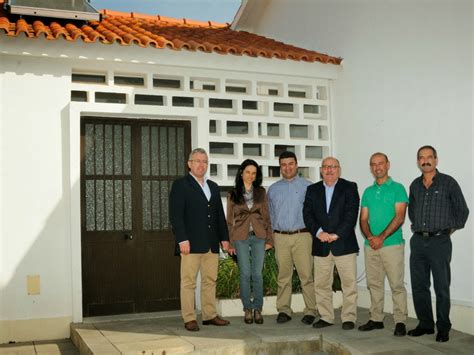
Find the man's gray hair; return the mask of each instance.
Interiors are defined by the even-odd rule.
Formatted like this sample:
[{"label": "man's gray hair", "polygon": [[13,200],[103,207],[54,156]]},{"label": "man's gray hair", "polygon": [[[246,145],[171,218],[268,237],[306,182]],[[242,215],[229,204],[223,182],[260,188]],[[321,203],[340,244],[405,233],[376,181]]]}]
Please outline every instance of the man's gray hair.
[{"label": "man's gray hair", "polygon": [[201,154],[205,154],[206,156],[208,155],[205,149],[201,148],[196,148],[192,150],[189,155],[188,160],[189,161],[191,161],[194,154],[198,153]]}]

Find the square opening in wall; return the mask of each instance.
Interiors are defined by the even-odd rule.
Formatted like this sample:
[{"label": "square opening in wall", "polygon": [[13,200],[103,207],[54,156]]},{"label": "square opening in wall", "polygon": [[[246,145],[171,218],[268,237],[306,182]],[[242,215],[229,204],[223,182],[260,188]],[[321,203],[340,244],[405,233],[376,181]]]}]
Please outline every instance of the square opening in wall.
[{"label": "square opening in wall", "polygon": [[305,104],[303,108],[305,114],[319,114],[320,110],[319,109],[319,105],[315,105]]},{"label": "square opening in wall", "polygon": [[304,91],[289,90],[288,92],[288,96],[291,97],[302,98],[306,98],[306,92]]},{"label": "square opening in wall", "polygon": [[267,134],[268,136],[279,137],[280,135],[280,125],[278,124],[268,123],[267,126]]},{"label": "square opening in wall", "polygon": [[220,80],[209,78],[190,77],[190,83],[189,81],[190,86],[191,91],[216,91],[219,81]]},{"label": "square opening in wall", "polygon": [[153,87],[158,88],[176,89],[180,89],[181,87],[181,80],[176,78],[162,78],[157,77],[153,78]]},{"label": "square opening in wall", "polygon": [[250,87],[251,83],[249,81],[231,80],[226,80],[225,87],[225,91],[229,93],[238,93],[245,94],[250,92]]},{"label": "square opening in wall", "polygon": [[268,173],[269,171],[269,177],[280,177],[280,167],[278,166],[269,166]]},{"label": "square opening in wall", "polygon": [[95,92],[95,102],[98,103],[106,103],[125,104],[126,102],[126,94],[118,93],[99,92]]},{"label": "square opening in wall", "polygon": [[78,91],[72,90],[71,93],[71,101],[80,102],[87,102],[87,92],[85,91]]},{"label": "square opening in wall", "polygon": [[282,153],[286,151],[296,152],[295,151],[295,146],[287,145],[275,145],[274,150],[274,156],[277,157]]},{"label": "square opening in wall", "polygon": [[194,107],[194,98],[192,97],[188,97],[174,96],[172,99],[172,104],[173,106],[182,107]]},{"label": "square opening in wall", "polygon": [[228,109],[232,109],[233,107],[233,100],[229,99],[224,99],[210,98],[209,101],[209,107],[211,108]]},{"label": "square opening in wall", "polygon": [[243,100],[242,103],[242,108],[245,110],[258,110],[258,103],[257,101],[253,101]]},{"label": "square opening in wall", "polygon": [[306,159],[322,159],[323,155],[323,147],[319,146],[306,146],[305,151],[305,155]]},{"label": "square opening in wall", "polygon": [[286,103],[276,102],[274,104],[274,111],[277,112],[293,113],[294,111],[294,104],[290,103]]},{"label": "square opening in wall", "polygon": [[243,146],[243,155],[250,156],[262,156],[262,146],[259,144],[254,144],[244,143]]},{"label": "square opening in wall", "polygon": [[316,98],[320,100],[327,100],[327,87],[323,86],[317,86],[317,94]]},{"label": "square opening in wall", "polygon": [[227,174],[229,179],[234,179],[239,170],[240,165],[228,165],[227,168]]},{"label": "square opening in wall", "polygon": [[283,85],[281,84],[266,82],[258,82],[257,85],[257,93],[258,95],[267,96],[280,96],[280,94],[283,90]]},{"label": "square opening in wall", "polygon": [[122,75],[115,75],[114,78],[114,84],[117,85],[139,86],[144,86],[145,81],[143,77],[126,76]]},{"label": "square opening in wall", "polygon": [[163,96],[159,95],[150,95],[136,94],[135,97],[135,104],[138,105],[148,105],[163,106],[164,104],[164,100]]},{"label": "square opening in wall", "polygon": [[216,120],[210,120],[209,123],[209,133],[216,133],[217,131],[217,127]]},{"label": "square opening in wall", "polygon": [[308,138],[308,126],[306,125],[290,125],[290,137],[293,138]]},{"label": "square opening in wall", "polygon": [[228,121],[227,124],[227,131],[226,129],[227,134],[248,134],[249,132],[249,124],[248,122]]},{"label": "square opening in wall", "polygon": [[210,153],[213,154],[220,154],[233,155],[234,153],[234,144],[232,143],[215,142],[211,142],[209,143],[210,149]]},{"label": "square opening in wall", "polygon": [[311,98],[312,91],[312,87],[307,85],[288,85],[288,95],[289,97],[300,98]]},{"label": "square opening in wall", "polygon": [[217,176],[218,174],[218,169],[217,164],[210,164],[210,176]]},{"label": "square opening in wall", "polygon": [[321,140],[327,140],[329,139],[328,126],[318,126],[318,138]]},{"label": "square opening in wall", "polygon": [[310,177],[309,171],[309,167],[299,167],[298,170],[298,175],[301,177],[305,177],[303,178],[309,179]]},{"label": "square opening in wall", "polygon": [[79,83],[100,84],[105,84],[106,82],[106,75],[104,74],[89,74],[73,73],[71,79],[72,83]]}]

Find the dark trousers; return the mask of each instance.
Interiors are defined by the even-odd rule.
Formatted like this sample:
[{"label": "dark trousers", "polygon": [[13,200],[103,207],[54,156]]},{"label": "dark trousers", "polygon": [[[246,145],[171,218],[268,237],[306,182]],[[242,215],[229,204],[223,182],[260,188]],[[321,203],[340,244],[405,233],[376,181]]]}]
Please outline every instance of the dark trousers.
[{"label": "dark trousers", "polygon": [[436,297],[436,310],[437,318],[436,325],[439,332],[449,332],[451,325],[449,317],[450,309],[450,289],[451,275],[450,264],[452,252],[452,245],[451,238],[448,234],[432,237],[423,237],[421,234],[414,233],[410,241],[411,252],[410,259],[410,267],[412,291],[415,310],[419,323],[419,327],[426,329],[433,329],[435,324],[433,316],[430,287],[430,272],[433,276],[433,284]]}]

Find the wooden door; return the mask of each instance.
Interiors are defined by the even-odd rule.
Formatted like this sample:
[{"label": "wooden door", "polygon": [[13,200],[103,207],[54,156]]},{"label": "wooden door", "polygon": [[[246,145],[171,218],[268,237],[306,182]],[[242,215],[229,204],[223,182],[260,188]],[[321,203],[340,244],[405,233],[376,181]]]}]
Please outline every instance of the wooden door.
[{"label": "wooden door", "polygon": [[145,120],[120,120],[85,117],[81,123],[81,184],[83,315],[89,316],[179,309],[179,257],[174,256],[174,242],[169,221],[168,198],[172,181],[186,173],[187,155],[190,149],[190,126],[189,122]]}]

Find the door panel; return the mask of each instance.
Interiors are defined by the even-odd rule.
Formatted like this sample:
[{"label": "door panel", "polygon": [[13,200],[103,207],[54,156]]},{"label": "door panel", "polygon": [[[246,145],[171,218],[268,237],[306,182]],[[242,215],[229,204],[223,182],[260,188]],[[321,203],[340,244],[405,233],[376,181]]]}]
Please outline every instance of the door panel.
[{"label": "door panel", "polygon": [[83,309],[86,316],[179,309],[179,258],[174,256],[174,239],[170,229],[168,209],[168,197],[172,182],[186,171],[187,152],[190,148],[190,124],[186,122],[142,120],[117,120],[94,118],[83,118],[81,124],[81,194],[82,230]]}]

